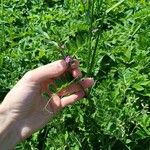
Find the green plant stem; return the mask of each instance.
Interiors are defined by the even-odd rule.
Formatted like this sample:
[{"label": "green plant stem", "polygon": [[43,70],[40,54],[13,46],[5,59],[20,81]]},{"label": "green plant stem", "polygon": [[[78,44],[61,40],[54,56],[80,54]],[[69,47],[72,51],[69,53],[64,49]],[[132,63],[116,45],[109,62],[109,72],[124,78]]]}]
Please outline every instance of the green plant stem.
[{"label": "green plant stem", "polygon": [[[98,31],[97,36],[95,44],[93,51],[92,48],[88,50],[91,51],[89,53],[88,66],[87,71],[87,75],[90,76],[92,71],[92,69],[95,63],[95,57],[96,53],[99,40],[100,36],[102,33],[101,31],[100,33],[100,30],[104,20],[105,12],[102,17],[102,18],[101,22],[99,19],[98,27],[97,25]],[[98,7],[101,8],[103,0],[100,0],[100,3],[98,0]],[[93,41],[90,41],[89,45],[90,43],[90,48],[91,46],[91,42]]]},{"label": "green plant stem", "polygon": [[92,71],[93,66],[94,68],[95,61],[95,57],[97,50],[97,48],[100,36],[102,35],[102,31],[100,29],[103,29],[101,28],[105,17],[105,15],[104,13],[102,20],[99,25],[100,27],[99,28],[96,40],[95,44],[92,55],[90,63],[88,75],[91,75]]},{"label": "green plant stem", "polygon": [[114,9],[124,2],[126,0],[122,0],[120,1],[111,7],[107,10],[106,9],[106,14],[107,14]]},{"label": "green plant stem", "polygon": [[90,33],[88,43],[89,43],[88,52],[87,67],[87,72],[89,72],[90,60],[92,52],[92,35],[93,21],[94,6],[94,0],[92,2],[92,7],[91,4],[91,0],[89,0],[88,3],[88,9],[90,21],[90,25],[89,32]]}]

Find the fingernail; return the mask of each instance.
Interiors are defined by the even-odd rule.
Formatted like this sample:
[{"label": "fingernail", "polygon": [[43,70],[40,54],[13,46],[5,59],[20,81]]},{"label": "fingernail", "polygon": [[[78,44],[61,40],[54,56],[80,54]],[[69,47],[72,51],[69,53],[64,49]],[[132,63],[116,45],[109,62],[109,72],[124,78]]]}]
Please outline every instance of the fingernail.
[{"label": "fingernail", "polygon": [[95,80],[91,77],[87,78],[94,81]]},{"label": "fingernail", "polygon": [[94,84],[94,79],[90,77],[87,79],[89,80],[93,83],[91,84]]}]

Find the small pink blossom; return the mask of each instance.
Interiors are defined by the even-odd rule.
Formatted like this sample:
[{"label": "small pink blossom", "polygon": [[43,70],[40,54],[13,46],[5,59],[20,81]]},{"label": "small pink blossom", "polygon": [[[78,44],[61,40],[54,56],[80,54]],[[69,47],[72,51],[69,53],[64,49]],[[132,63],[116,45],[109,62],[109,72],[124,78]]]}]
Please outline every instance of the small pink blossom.
[{"label": "small pink blossom", "polygon": [[66,63],[68,63],[68,64],[73,62],[73,60],[71,56],[66,56],[65,59]]}]

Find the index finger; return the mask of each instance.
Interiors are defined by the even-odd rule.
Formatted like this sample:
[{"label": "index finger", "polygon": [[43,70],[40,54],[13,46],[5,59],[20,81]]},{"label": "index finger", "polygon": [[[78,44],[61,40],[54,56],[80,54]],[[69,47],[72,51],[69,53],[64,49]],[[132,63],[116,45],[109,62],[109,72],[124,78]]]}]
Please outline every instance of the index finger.
[{"label": "index finger", "polygon": [[47,80],[51,78],[54,78],[59,76],[64,73],[67,69],[68,65],[64,60],[59,60],[54,62],[40,67],[26,73],[24,77],[25,80],[32,82],[40,83]]}]

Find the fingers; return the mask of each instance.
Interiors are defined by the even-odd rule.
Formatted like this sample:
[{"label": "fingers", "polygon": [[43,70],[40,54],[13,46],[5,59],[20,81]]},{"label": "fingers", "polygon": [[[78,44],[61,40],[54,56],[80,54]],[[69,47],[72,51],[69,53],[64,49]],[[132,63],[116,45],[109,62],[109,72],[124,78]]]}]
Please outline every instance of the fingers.
[{"label": "fingers", "polygon": [[61,99],[60,98],[58,95],[54,94],[53,94],[51,98],[47,103],[46,105],[45,103],[45,111],[46,109],[49,114],[54,114],[58,112],[58,111],[66,106],[70,105],[77,101],[85,96],[85,95],[84,91],[78,91],[80,92],[76,92],[76,93],[69,96],[65,97]]},{"label": "fingers", "polygon": [[52,94],[52,97],[50,98],[52,98],[49,103],[49,110],[53,112],[54,113],[58,112],[61,108],[61,101],[59,96],[55,94]]},{"label": "fingers", "polygon": [[79,68],[79,61],[78,61],[75,59],[73,64],[71,64],[70,72],[71,72],[73,77],[75,78],[82,77],[82,74]]},{"label": "fingers", "polygon": [[[86,79],[80,82],[80,84],[75,84],[71,85],[68,89],[67,87],[67,91],[65,91],[64,95],[68,94],[70,95],[62,98],[60,98],[60,95],[54,94],[51,95],[51,98],[46,105],[46,110],[47,108],[48,112],[57,113],[58,111],[66,106],[70,105],[79,100],[85,96],[85,92],[84,92],[83,88],[85,89],[90,87],[94,84],[94,80],[90,78],[86,78]],[[82,86],[82,88],[80,87]],[[81,86],[80,85],[81,83]]]},{"label": "fingers", "polygon": [[47,80],[51,78],[55,78],[55,77],[59,76],[65,72],[68,66],[68,64],[63,60],[59,60],[57,61],[56,61],[52,63],[45,65],[33,70],[28,72],[28,73],[25,74],[24,79],[25,79],[32,82],[40,83]]},{"label": "fingers", "polygon": [[76,93],[69,96],[65,97],[61,99],[61,108],[65,108],[63,107],[70,105],[84,97],[85,95],[84,91],[80,91],[76,92]]},{"label": "fingers", "polygon": [[[63,60],[59,60],[54,62],[40,67],[26,73],[23,78],[24,79],[27,81],[29,81],[39,83],[43,82],[51,78],[53,78],[57,77],[61,75],[67,70],[68,66],[68,64]],[[74,62],[71,66],[71,70],[70,70],[72,73],[73,77],[78,77],[82,76],[81,72],[78,67],[79,67],[79,62],[76,60],[74,60]]]},{"label": "fingers", "polygon": [[83,90],[90,87],[94,84],[94,80],[91,78],[87,78],[83,80],[78,83],[73,84],[59,92],[58,95],[61,96],[69,95],[73,93],[75,93],[81,90]]},{"label": "fingers", "polygon": [[72,71],[72,75],[75,79],[76,78],[82,77],[82,74],[79,68],[75,69],[73,69]]},{"label": "fingers", "polygon": [[75,63],[71,64],[71,69],[75,69],[79,67],[79,61],[75,59],[74,58],[74,62]]}]

